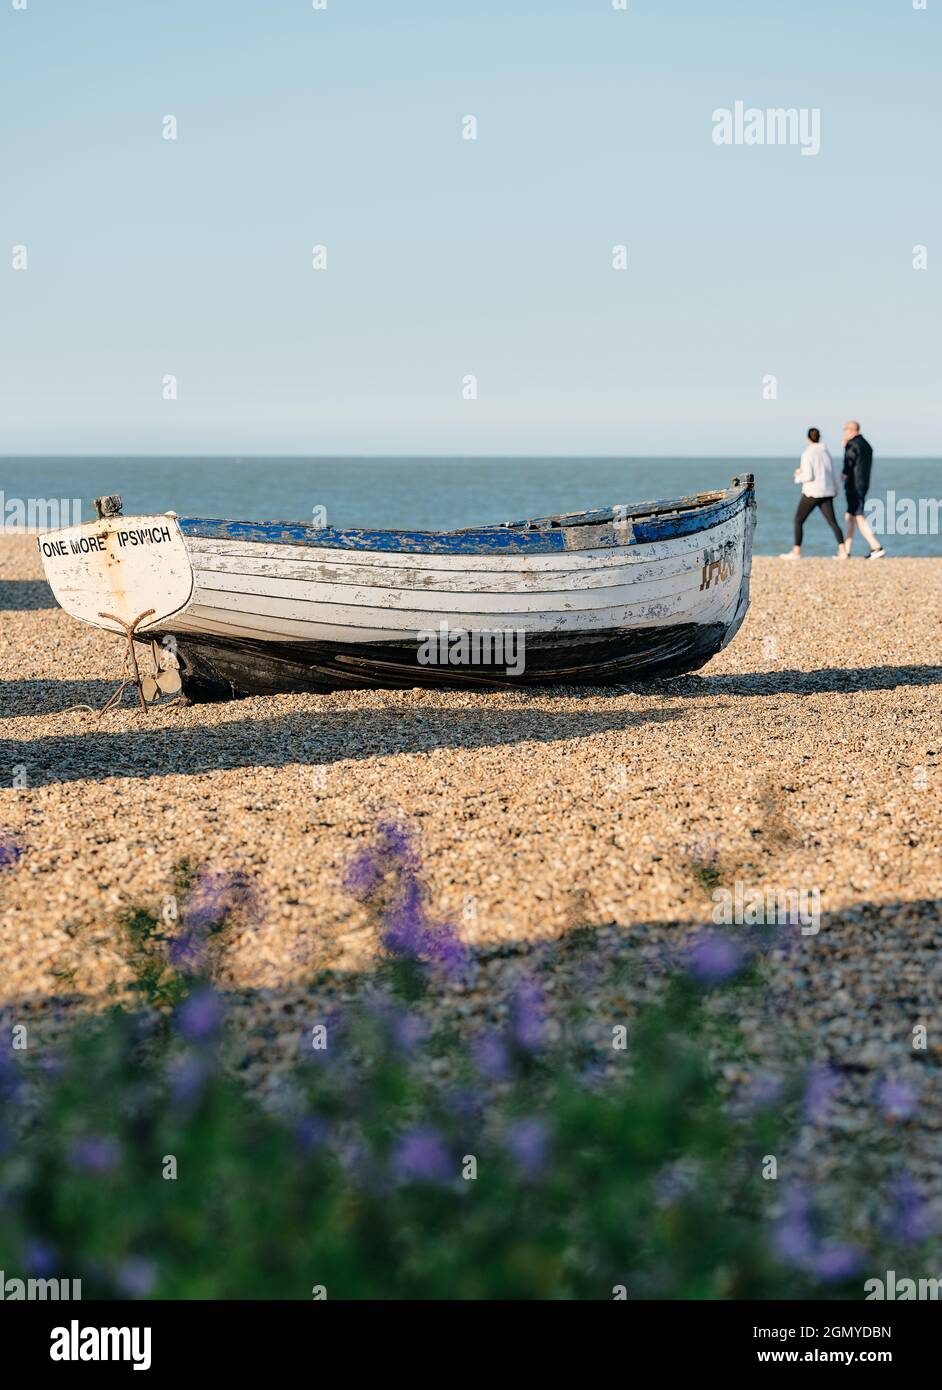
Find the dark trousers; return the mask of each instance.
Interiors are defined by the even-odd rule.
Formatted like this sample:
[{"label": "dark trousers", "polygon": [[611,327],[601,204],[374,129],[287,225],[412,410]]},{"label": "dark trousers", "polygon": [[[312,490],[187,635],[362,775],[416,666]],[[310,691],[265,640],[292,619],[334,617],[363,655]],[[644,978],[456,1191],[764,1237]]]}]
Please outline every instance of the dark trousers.
[{"label": "dark trousers", "polygon": [[794,521],[794,542],[796,546],[801,546],[802,542],[804,522],[815,508],[820,508],[822,514],[839,544],[843,543],[844,537],[836,520],[833,508],[833,499],[829,497],[816,498],[803,495],[800,498]]}]

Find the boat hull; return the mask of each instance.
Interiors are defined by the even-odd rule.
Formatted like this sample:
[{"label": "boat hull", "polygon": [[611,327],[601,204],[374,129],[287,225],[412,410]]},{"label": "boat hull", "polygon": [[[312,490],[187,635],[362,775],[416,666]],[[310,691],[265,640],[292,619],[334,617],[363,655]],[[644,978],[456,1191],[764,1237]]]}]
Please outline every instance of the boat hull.
[{"label": "boat hull", "polygon": [[734,637],[748,606],[755,505],[751,476],[722,493],[507,527],[439,534],[335,532],[302,527],[180,519],[195,576],[192,600],[158,635],[174,639],[186,693],[195,700],[292,691],[374,687],[495,687],[557,683],[617,683],[679,674],[702,666]]},{"label": "boat hull", "polygon": [[607,684],[675,675],[698,669],[726,645],[728,626],[722,623],[685,623],[657,629],[606,631],[564,643],[530,638],[526,643],[526,666],[517,674],[491,662],[475,665],[422,665],[418,660],[419,644],[404,646],[263,641],[219,636],[179,636],[184,693],[198,701],[308,690],[330,691],[345,688],[485,687],[489,688],[553,684]]}]

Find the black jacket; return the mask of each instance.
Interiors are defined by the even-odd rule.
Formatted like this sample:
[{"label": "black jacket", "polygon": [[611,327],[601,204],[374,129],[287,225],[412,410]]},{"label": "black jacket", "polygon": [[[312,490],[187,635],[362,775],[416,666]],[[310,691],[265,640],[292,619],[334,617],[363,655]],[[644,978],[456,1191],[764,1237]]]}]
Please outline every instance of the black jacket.
[{"label": "black jacket", "polygon": [[873,457],[873,449],[862,435],[858,434],[845,445],[843,469],[848,481],[857,493],[864,494],[869,488]]}]

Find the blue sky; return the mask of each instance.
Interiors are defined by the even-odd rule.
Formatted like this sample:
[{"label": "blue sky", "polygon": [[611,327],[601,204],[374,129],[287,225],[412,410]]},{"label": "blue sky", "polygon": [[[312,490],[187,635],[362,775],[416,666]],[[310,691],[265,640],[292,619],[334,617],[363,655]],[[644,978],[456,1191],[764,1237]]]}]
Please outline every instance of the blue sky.
[{"label": "blue sky", "polygon": [[[882,453],[942,455],[940,89],[942,0],[916,11],[911,0],[628,0],[625,12],[602,0],[330,0],[322,12],[302,0],[29,0],[0,0],[0,453],[542,453],[767,455],[794,452],[811,422],[836,446],[844,418],[858,416]],[[795,146],[717,146],[712,139],[714,110],[745,105],[821,109],[821,153],[807,158]],[[327,245],[327,270],[311,269],[313,245]],[[627,245],[627,270],[612,270],[612,246]],[[913,246],[928,246],[928,269],[913,270]],[[12,247],[27,247],[28,270],[12,269]],[[464,116],[477,117],[478,140],[461,139]],[[179,122],[176,141],[161,138],[166,114]],[[462,398],[465,376],[477,377],[478,399]],[[177,400],[162,399],[165,376],[177,378]],[[763,399],[763,377],[776,376],[777,399]]]}]

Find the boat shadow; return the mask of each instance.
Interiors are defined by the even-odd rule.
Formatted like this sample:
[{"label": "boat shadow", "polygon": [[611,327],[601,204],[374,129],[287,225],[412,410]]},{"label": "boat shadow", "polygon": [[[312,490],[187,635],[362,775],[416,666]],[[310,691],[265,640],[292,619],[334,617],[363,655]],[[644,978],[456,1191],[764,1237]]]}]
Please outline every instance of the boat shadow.
[{"label": "boat shadow", "polygon": [[942,665],[887,666],[857,667],[837,667],[808,670],[787,669],[748,673],[693,675],[630,685],[632,693],[687,698],[796,694],[811,695],[826,693],[849,694],[869,691],[942,684]]},{"label": "boat shadow", "polygon": [[49,586],[44,580],[14,579],[2,579],[0,583],[0,611],[27,611],[53,609],[58,606]]},{"label": "boat shadow", "polygon": [[207,726],[157,724],[142,714],[140,727],[116,732],[92,721],[80,733],[0,740],[0,764],[26,766],[31,787],[68,782],[189,775],[242,768],[312,766],[449,749],[470,751],[528,743],[552,743],[681,719],[683,706],[639,711],[592,712],[575,709],[556,711],[529,702],[519,710],[404,708],[392,706],[383,710],[306,711],[274,718],[247,717]]},{"label": "boat shadow", "polygon": [[86,679],[62,680],[53,682],[43,679],[24,679],[0,682],[0,719],[27,716],[38,716],[63,713],[78,706],[88,706],[97,711],[102,708],[117,686],[117,680]]}]

